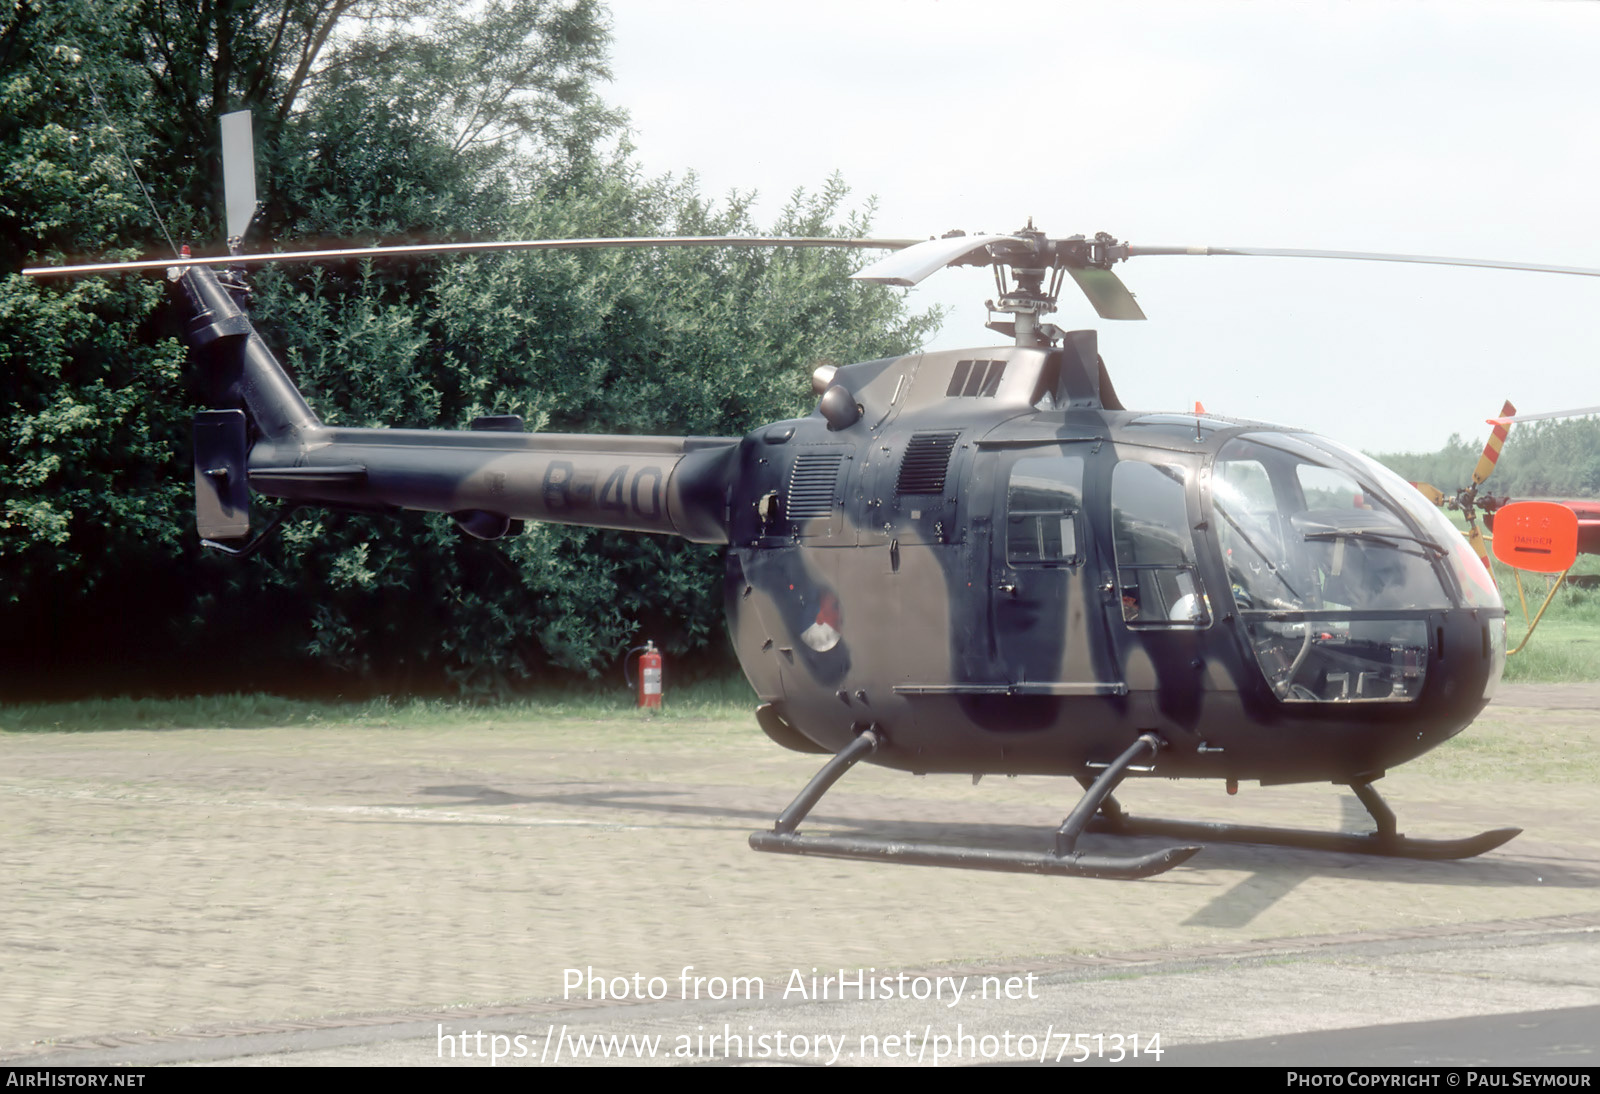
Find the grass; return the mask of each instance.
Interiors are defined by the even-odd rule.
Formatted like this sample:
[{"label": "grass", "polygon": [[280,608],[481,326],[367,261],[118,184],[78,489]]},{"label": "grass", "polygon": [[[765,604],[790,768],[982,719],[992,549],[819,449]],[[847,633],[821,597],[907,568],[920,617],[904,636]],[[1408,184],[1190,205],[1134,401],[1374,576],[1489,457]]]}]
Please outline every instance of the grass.
[{"label": "grass", "polygon": [[[1510,683],[1558,683],[1600,681],[1600,586],[1585,588],[1567,585],[1558,593],[1524,649],[1507,660],[1504,679]],[[1525,619],[1514,570],[1496,561],[1494,570],[1502,601],[1506,604],[1508,650],[1515,649],[1528,633],[1527,622],[1537,614],[1549,588],[1549,579],[1537,574],[1523,574],[1522,589],[1528,605]],[[1600,555],[1580,554],[1570,572],[1574,576],[1600,576]],[[1456,528],[1465,532],[1465,523],[1459,511],[1445,511]]]},{"label": "grass", "polygon": [[1569,717],[1552,716],[1551,712],[1539,712],[1533,716],[1492,706],[1467,729],[1438,748],[1406,765],[1406,772],[1453,780],[1491,783],[1522,782],[1592,786],[1600,777],[1600,759],[1592,746],[1596,736],[1592,720],[1579,724]]},{"label": "grass", "polygon": [[[588,720],[636,717],[642,732],[655,723],[665,727],[684,721],[749,720],[758,701],[747,682],[737,676],[669,689],[664,707],[655,713],[636,711],[632,693],[621,687],[586,684],[551,689],[532,698],[491,703],[417,698],[383,698],[361,701],[291,699],[263,694],[207,696],[177,699],[102,699],[0,706],[0,732],[62,732],[130,729],[257,728],[304,725],[433,728],[566,718]],[[1559,592],[1524,650],[1508,658],[1504,679],[1509,682],[1540,683],[1600,681],[1600,588],[1567,587]],[[1508,649],[1516,647],[1526,632],[1514,577],[1509,568],[1497,567],[1502,597],[1507,606]],[[1537,612],[1548,588],[1547,579],[1525,575],[1523,581],[1530,617]],[[1600,556],[1581,556],[1573,573],[1600,573]]]},{"label": "grass", "polygon": [[[1504,678],[1509,683],[1555,683],[1600,681],[1600,584],[1593,588],[1564,587],[1554,599],[1523,651],[1508,658]],[[1528,605],[1525,620],[1513,569],[1496,561],[1494,570],[1501,597],[1507,609],[1508,650],[1517,648],[1528,631],[1527,622],[1537,614],[1549,588],[1549,578],[1535,574],[1523,574],[1522,586]],[[1574,576],[1600,576],[1600,555],[1580,554],[1570,572]],[[1446,510],[1445,515],[1464,534],[1466,526],[1460,511]]]},{"label": "grass", "polygon": [[540,697],[490,703],[418,698],[381,698],[363,701],[293,699],[261,694],[207,696],[173,699],[115,698],[0,706],[0,732],[74,732],[137,729],[248,728],[307,726],[442,728],[553,719],[604,720],[632,717],[642,726],[711,720],[750,719],[759,700],[743,678],[733,677],[672,689],[660,711],[637,710],[631,691],[593,686],[552,689]]},{"label": "grass", "polygon": [[[1600,680],[1600,589],[1565,586],[1557,593],[1524,649],[1507,660],[1505,679],[1512,682],[1572,682]],[[1536,616],[1549,588],[1549,579],[1535,575],[1523,575],[1522,585],[1528,606],[1525,620],[1513,572],[1501,566],[1497,571],[1501,594],[1507,608],[1508,649],[1515,649],[1527,633],[1527,621]],[[1600,558],[1582,555],[1574,572],[1595,572],[1600,569]]]}]

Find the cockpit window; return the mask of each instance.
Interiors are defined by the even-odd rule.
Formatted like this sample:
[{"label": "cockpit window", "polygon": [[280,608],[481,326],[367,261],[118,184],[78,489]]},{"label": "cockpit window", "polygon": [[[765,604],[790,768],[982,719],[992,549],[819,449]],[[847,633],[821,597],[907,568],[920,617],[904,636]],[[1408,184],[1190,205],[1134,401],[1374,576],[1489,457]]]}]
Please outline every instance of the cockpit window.
[{"label": "cockpit window", "polygon": [[1184,468],[1125,459],[1116,465],[1111,479],[1117,566],[1124,621],[1137,626],[1207,626],[1210,621],[1209,606],[1195,566],[1194,547],[1187,511]]},{"label": "cockpit window", "polygon": [[1263,458],[1258,458],[1241,448],[1234,458],[1226,458],[1230,444],[1217,464],[1213,479],[1213,505],[1232,596],[1238,607],[1271,610],[1301,610],[1306,602],[1298,586],[1304,582],[1289,565],[1286,544],[1286,523],[1280,511],[1273,482]]},{"label": "cockpit window", "polygon": [[1369,510],[1373,507],[1366,502],[1362,489],[1352,477],[1343,472],[1314,464],[1303,463],[1296,465],[1296,477],[1309,507],[1327,509],[1358,509]]},{"label": "cockpit window", "polygon": [[1370,470],[1329,465],[1348,462],[1289,436],[1252,434],[1227,442],[1220,451],[1214,475],[1213,500],[1221,546],[1236,607],[1248,611],[1362,611],[1455,607],[1452,591],[1440,577],[1440,564],[1449,557],[1453,544],[1436,540],[1432,526],[1420,526],[1372,487]]},{"label": "cockpit window", "polygon": [[1462,536],[1438,507],[1428,502],[1414,487],[1388,468],[1332,441],[1318,437],[1316,443],[1350,460],[1359,461],[1365,475],[1375,486],[1385,491],[1428,537],[1448,548],[1449,553],[1445,560],[1467,606],[1499,609],[1503,606],[1494,580]]},{"label": "cockpit window", "polygon": [[1277,507],[1270,478],[1264,465],[1258,460],[1237,459],[1218,465],[1218,486],[1226,489],[1230,502],[1250,511],[1264,513],[1275,511]]},{"label": "cockpit window", "polygon": [[1213,470],[1212,507],[1232,597],[1262,669],[1279,698],[1285,702],[1408,701],[1420,696],[1428,664],[1428,623],[1412,613],[1469,605],[1500,607],[1497,596],[1461,567],[1462,537],[1404,481],[1367,458],[1310,435],[1246,434],[1223,444]]}]

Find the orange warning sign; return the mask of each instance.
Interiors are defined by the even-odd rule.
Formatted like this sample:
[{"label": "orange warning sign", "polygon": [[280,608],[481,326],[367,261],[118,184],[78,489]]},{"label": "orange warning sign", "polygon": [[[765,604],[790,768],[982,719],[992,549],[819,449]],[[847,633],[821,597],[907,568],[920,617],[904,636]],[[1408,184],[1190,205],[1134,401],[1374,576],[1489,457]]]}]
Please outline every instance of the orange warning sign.
[{"label": "orange warning sign", "polygon": [[1493,546],[1495,558],[1515,568],[1540,573],[1561,573],[1572,565],[1577,555],[1578,519],[1572,508],[1553,502],[1523,501],[1506,505],[1495,512]]}]

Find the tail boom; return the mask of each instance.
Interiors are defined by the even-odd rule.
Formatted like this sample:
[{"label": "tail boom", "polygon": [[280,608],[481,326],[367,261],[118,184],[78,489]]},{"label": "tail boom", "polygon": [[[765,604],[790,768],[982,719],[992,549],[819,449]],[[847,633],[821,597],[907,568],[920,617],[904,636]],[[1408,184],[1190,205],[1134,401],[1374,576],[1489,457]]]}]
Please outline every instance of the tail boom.
[{"label": "tail boom", "polygon": [[242,536],[249,523],[242,509],[247,499],[237,482],[241,465],[251,491],[300,503],[451,513],[469,533],[491,539],[505,533],[512,521],[533,520],[677,535],[703,543],[727,543],[727,490],[738,441],[732,438],[527,433],[506,430],[507,419],[492,419],[469,431],[329,427],[319,420],[249,320],[234,291],[207,268],[192,267],[174,275],[194,311],[188,334],[207,370],[212,410],[196,421],[212,427],[204,445],[197,427],[197,470],[202,535]]},{"label": "tail boom", "polygon": [[387,507],[461,514],[495,514],[513,520],[533,520],[679,535],[697,542],[727,543],[724,481],[737,441],[725,438],[615,436],[325,427],[290,441],[259,441],[249,453],[248,474],[252,491],[295,501],[340,506]]}]

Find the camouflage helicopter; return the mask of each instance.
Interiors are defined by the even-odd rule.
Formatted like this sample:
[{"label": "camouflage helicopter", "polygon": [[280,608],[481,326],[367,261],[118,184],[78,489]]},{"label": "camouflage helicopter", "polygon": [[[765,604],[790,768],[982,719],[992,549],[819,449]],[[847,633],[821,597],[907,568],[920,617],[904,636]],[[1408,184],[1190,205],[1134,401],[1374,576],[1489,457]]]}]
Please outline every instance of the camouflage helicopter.
[{"label": "camouflage helicopter", "polygon": [[[1015,233],[912,239],[613,238],[452,245],[457,250],[702,246],[837,246],[891,250],[855,278],[909,286],[950,264],[992,266],[999,291],[988,326],[1012,341],[999,348],[921,353],[816,370],[814,412],[737,437],[662,437],[527,433],[514,415],[479,418],[465,431],[330,427],[309,406],[248,318],[243,270],[252,263],[444,250],[416,247],[202,257],[24,271],[36,276],[163,268],[193,313],[187,332],[214,398],[194,423],[198,531],[213,546],[246,555],[251,492],[306,505],[448,512],[467,534],[493,540],[537,520],[673,535],[726,547],[725,601],[734,647],[760,702],[756,722],[780,746],[831,757],[771,828],[749,837],[756,850],[1059,875],[1137,879],[1175,867],[1201,849],[1193,842],[1136,855],[1079,850],[1084,831],[1241,841],[1416,858],[1465,858],[1498,847],[1521,830],[1507,827],[1447,841],[1403,837],[1373,782],[1464,729],[1492,698],[1505,662],[1505,612],[1490,576],[1448,520],[1403,479],[1353,450],[1306,432],[1210,414],[1130,412],[1117,398],[1092,330],[1064,330],[1046,321],[1069,275],[1103,319],[1145,318],[1112,266],[1135,256],[1192,254],[1368,259],[1600,275],[1600,270],[1360,252],[1136,246],[1104,234],[1053,239],[1031,225]],[[1047,849],[1023,851],[800,833],[801,821],[840,777],[861,760],[911,772],[1074,777],[1085,790]],[[1112,793],[1130,775],[1283,783],[1325,781],[1349,786],[1373,816],[1376,832],[1355,834],[1131,818]],[[255,198],[229,202],[229,237],[235,253]]]}]

